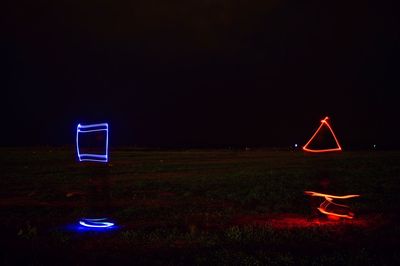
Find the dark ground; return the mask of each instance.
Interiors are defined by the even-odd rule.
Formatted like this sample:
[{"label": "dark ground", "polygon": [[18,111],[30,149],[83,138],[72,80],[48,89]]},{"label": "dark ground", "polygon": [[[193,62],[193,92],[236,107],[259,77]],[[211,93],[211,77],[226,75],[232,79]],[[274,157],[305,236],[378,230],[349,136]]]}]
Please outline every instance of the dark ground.
[{"label": "dark ground", "polygon": [[[297,151],[245,150],[213,150],[157,151],[122,149],[111,151],[112,160],[109,166],[101,168],[75,162],[74,148],[7,149],[1,149],[0,207],[0,265],[34,265],[135,264],[266,265],[400,265],[400,228],[398,220],[400,193],[400,152],[366,151],[314,155]],[[304,189],[335,194],[361,194],[360,198],[352,199],[348,203],[357,215],[353,220],[331,221],[314,211],[318,201],[303,194]],[[98,200],[105,206],[104,212],[117,222],[118,228],[102,232],[80,231],[76,224],[79,219],[97,208],[89,204],[97,188],[109,192],[104,194],[109,201]]]}]

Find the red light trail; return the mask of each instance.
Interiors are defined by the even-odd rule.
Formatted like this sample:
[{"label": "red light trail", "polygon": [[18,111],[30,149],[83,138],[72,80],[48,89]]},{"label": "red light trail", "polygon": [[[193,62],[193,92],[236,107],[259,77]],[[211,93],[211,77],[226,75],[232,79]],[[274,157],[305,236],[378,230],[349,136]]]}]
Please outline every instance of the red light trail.
[{"label": "red light trail", "polygon": [[[350,211],[348,206],[347,205],[339,204],[333,202],[334,199],[346,199],[358,197],[361,195],[353,194],[355,195],[350,195],[338,196],[326,194],[310,191],[305,191],[304,193],[311,196],[318,197],[322,197],[325,199],[320,205],[317,209],[322,213],[328,216],[328,218],[333,219],[341,219],[339,218],[353,219],[354,215],[354,213]],[[331,206],[330,209],[335,209],[335,207],[341,210],[342,210],[343,213],[338,213],[333,210],[328,211],[328,206]]]},{"label": "red light trail", "polygon": [[[326,117],[322,120],[321,119],[321,124],[319,127],[310,139],[305,145],[303,148],[304,151],[312,152],[316,153],[329,152],[337,151],[341,151],[342,149],[338,141],[336,136],[333,131],[330,125],[327,120],[330,118]],[[319,149],[321,150],[312,149],[308,148],[308,146],[313,140],[316,136],[323,126],[324,126],[328,127],[334,138],[337,145],[337,147],[336,148],[326,149]]]}]

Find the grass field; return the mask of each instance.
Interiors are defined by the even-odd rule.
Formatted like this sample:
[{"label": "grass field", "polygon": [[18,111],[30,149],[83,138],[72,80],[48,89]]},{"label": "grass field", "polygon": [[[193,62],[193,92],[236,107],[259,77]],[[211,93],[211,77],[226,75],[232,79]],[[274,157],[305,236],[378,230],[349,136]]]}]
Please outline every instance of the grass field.
[{"label": "grass field", "polygon": [[[306,154],[302,152],[261,150],[213,150],[157,151],[121,149],[111,151],[112,161],[108,167],[77,163],[73,149],[3,149],[0,156],[1,169],[0,186],[0,265],[38,265],[47,264],[57,265],[70,264],[76,265],[95,264],[240,265],[400,265],[400,228],[399,223],[400,181],[400,152],[348,152],[328,154]],[[303,194],[305,189],[335,194],[361,194],[360,198],[351,199],[348,203],[357,215],[353,220],[330,221],[316,211],[319,201]],[[100,211],[117,222],[118,228],[106,231],[89,231],[77,230],[78,219],[100,209],[93,200],[101,205]],[[98,199],[99,192],[106,196]]]}]

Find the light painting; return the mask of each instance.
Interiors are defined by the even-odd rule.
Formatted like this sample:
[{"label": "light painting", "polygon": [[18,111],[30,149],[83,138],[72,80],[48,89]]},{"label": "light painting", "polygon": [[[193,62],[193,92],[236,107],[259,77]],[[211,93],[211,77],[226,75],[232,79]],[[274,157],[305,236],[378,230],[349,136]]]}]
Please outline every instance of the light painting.
[{"label": "light painting", "polygon": [[338,196],[326,194],[310,191],[303,192],[307,195],[315,197],[320,197],[324,198],[324,200],[317,209],[323,214],[327,216],[330,219],[339,219],[343,218],[348,219],[353,219],[354,217],[354,213],[350,211],[349,206],[342,204],[335,203],[334,200],[343,200],[357,197],[361,196],[357,194],[350,195]]},{"label": "light painting", "polygon": [[[78,124],[77,128],[76,137],[76,145],[77,153],[79,161],[105,162],[108,162],[108,140],[109,130],[108,123],[101,123],[97,124],[92,124],[86,125]],[[97,132],[101,132],[104,131],[106,136],[105,141],[105,152],[101,154],[89,153],[81,153],[81,150],[80,135],[84,134],[88,134]]]},{"label": "light painting", "polygon": [[[337,138],[333,130],[328,121],[328,119],[330,118],[326,117],[322,120],[321,119],[321,124],[319,127],[307,143],[304,145],[303,150],[309,152],[320,153],[327,152],[342,151],[342,147],[341,147]],[[328,128],[332,135],[335,141],[337,146],[336,148],[324,149],[311,149],[307,147],[310,145],[311,141],[312,142],[319,132],[325,125]]]}]

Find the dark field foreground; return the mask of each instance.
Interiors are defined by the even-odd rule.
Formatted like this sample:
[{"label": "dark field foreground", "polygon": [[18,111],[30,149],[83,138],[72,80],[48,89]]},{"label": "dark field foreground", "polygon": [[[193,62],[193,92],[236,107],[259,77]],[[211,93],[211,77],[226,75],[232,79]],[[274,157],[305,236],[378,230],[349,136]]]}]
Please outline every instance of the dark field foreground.
[{"label": "dark field foreground", "polygon": [[[43,265],[127,264],[230,265],[400,265],[400,227],[399,223],[400,181],[400,152],[347,152],[332,154],[305,154],[300,152],[256,150],[244,151],[159,151],[116,150],[111,152],[112,161],[108,168],[76,162],[72,149],[1,149],[0,204],[0,264]],[[333,194],[362,194],[347,202],[357,215],[354,220],[336,221],[328,220],[315,210],[321,200],[304,195],[304,189]],[[96,198],[102,211],[117,222],[118,228],[104,231],[86,231],[76,226],[79,218],[99,209],[94,202],[95,190],[104,190],[104,199]]]}]

